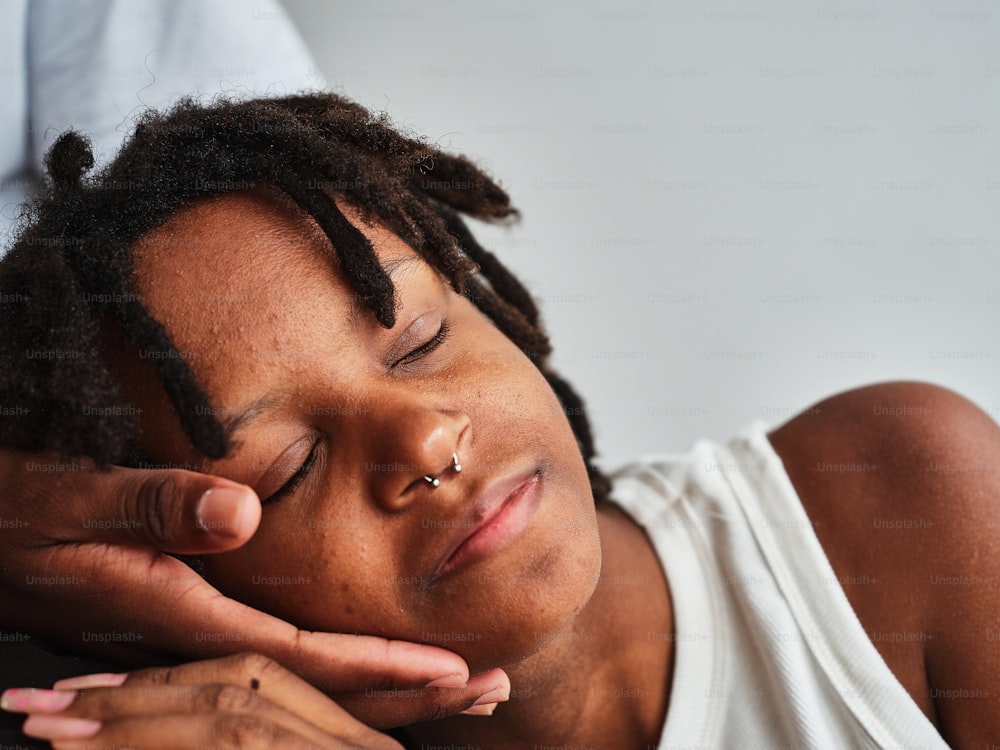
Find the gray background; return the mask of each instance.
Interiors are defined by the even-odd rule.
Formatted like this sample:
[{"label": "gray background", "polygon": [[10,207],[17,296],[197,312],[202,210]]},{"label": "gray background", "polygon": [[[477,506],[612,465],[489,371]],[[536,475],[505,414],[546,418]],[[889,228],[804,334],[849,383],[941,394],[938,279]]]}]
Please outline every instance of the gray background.
[{"label": "gray background", "polygon": [[511,192],[524,217],[519,227],[478,232],[526,280],[541,300],[556,347],[555,361],[585,395],[607,465],[642,453],[685,449],[698,437],[724,438],[757,416],[776,423],[824,396],[865,383],[898,378],[933,381],[957,389],[1000,418],[1000,349],[997,336],[1000,289],[996,220],[1000,185],[997,138],[1000,94],[1000,8],[988,2],[541,3],[513,0],[498,4],[446,2],[321,3],[285,0],[332,87],[442,145],[478,159]]}]

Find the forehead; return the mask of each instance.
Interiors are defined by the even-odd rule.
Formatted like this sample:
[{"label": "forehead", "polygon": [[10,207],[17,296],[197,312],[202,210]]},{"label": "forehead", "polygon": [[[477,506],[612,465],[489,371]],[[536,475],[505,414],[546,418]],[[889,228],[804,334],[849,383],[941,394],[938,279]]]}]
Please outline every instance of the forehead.
[{"label": "forehead", "polygon": [[[165,326],[181,356],[187,360],[205,384],[232,379],[232,362],[252,356],[255,367],[290,366],[316,348],[313,339],[320,328],[331,334],[346,323],[378,326],[372,315],[360,314],[355,292],[341,276],[330,242],[309,215],[264,196],[240,194],[224,196],[187,207],[137,242],[133,251],[135,288],[151,314]],[[422,264],[422,260],[410,247],[384,227],[365,223],[358,212],[341,205],[342,213],[369,238],[382,265]],[[398,283],[406,274],[396,274]]]},{"label": "forehead", "polygon": [[183,208],[162,225],[148,233],[136,243],[133,252],[136,281],[145,293],[144,298],[151,307],[159,307],[156,302],[167,296],[166,289],[183,292],[185,286],[194,286],[195,279],[206,282],[210,276],[218,277],[216,283],[220,284],[255,275],[255,270],[266,270],[281,266],[297,269],[304,263],[311,268],[321,265],[317,260],[330,257],[329,242],[310,216],[263,196],[245,194],[221,196]]},{"label": "forehead", "polygon": [[[288,287],[308,280],[310,284],[333,285],[354,296],[338,271],[339,263],[329,241],[313,218],[287,201],[255,194],[232,194],[190,205],[138,240],[133,248],[134,283],[154,317],[174,311],[180,302],[205,305],[205,311],[233,311],[235,304],[264,301]],[[391,267],[408,260],[423,261],[407,244],[383,226],[363,219],[359,211],[337,203],[344,216],[368,238],[380,263]]]}]

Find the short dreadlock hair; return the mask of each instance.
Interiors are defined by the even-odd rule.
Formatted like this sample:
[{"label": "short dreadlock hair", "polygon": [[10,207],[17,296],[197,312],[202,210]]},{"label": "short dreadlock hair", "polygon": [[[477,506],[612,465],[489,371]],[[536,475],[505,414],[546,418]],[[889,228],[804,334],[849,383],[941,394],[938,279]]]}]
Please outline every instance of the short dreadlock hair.
[{"label": "short dreadlock hair", "polygon": [[123,384],[114,376],[99,336],[102,322],[113,322],[135,348],[166,353],[150,361],[195,449],[208,458],[221,458],[230,450],[231,435],[162,325],[150,315],[133,288],[133,245],[181,208],[210,196],[250,190],[278,191],[311,216],[330,241],[344,277],[383,327],[394,325],[395,290],[364,235],[339,211],[334,194],[389,227],[495,323],[539,368],[563,405],[588,468],[596,501],[607,497],[608,481],[595,466],[592,434],[580,397],[547,363],[551,348],[532,296],[511,272],[473,237],[461,215],[492,221],[517,216],[506,192],[469,160],[397,131],[386,117],[329,92],[237,102],[225,99],[206,106],[188,98],[166,113],[151,111],[141,117],[130,140],[107,167],[87,177],[94,162],[88,141],[73,131],[62,134],[45,157],[49,178],[43,191],[27,206],[17,240],[0,269],[0,445],[30,450],[53,449],[65,456],[88,456],[101,465],[130,462],[138,429],[132,410],[123,408]]}]

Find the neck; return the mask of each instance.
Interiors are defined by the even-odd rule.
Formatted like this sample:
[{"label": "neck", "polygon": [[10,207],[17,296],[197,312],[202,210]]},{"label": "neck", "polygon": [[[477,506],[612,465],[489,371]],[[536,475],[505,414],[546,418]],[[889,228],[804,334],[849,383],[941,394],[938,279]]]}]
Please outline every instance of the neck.
[{"label": "neck", "polygon": [[583,746],[595,748],[657,747],[667,707],[673,663],[673,621],[668,588],[661,566],[645,534],[615,506],[609,505],[598,510],[603,559],[601,579],[592,598],[572,624],[539,653],[507,669],[512,685],[511,701],[498,707],[493,717],[461,716],[408,728],[409,746],[447,745],[486,748],[543,748],[547,746]]}]

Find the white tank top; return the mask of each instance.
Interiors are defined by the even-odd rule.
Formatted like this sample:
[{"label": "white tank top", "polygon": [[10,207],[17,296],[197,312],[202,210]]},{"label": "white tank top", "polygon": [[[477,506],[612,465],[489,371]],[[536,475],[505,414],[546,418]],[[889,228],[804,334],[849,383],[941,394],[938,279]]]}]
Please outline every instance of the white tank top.
[{"label": "white tank top", "polygon": [[[870,748],[908,750],[947,748],[947,744],[883,661],[854,613],[816,535],[780,459],[766,438],[767,424],[758,420],[725,445],[700,440],[687,454],[649,456],[614,473],[612,498],[647,531],[668,578],[675,617],[675,663],[670,702],[659,748],[665,750],[732,748]],[[650,639],[671,637],[650,632]]]}]

